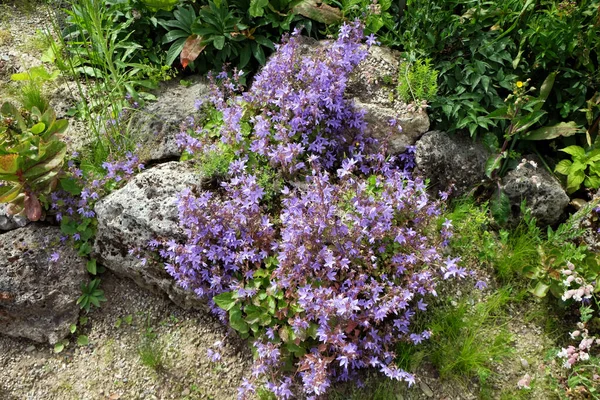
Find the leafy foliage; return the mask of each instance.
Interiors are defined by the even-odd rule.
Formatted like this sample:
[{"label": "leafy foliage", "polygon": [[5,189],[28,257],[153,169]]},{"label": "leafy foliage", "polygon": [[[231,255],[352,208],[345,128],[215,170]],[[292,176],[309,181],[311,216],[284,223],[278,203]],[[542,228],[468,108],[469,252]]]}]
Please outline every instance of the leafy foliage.
[{"label": "leafy foliage", "polygon": [[397,90],[401,100],[407,103],[413,102],[417,104],[424,102],[431,102],[435,97],[437,93],[437,84],[438,72],[432,68],[431,59],[418,59],[413,62],[406,61],[400,65],[399,82]]},{"label": "leafy foliage", "polygon": [[572,145],[560,150],[572,156],[572,160],[562,160],[555,166],[555,171],[563,175],[567,175],[567,191],[570,193],[577,191],[583,183],[586,188],[597,189],[600,187],[600,149],[595,149],[588,152],[580,146]]},{"label": "leafy foliage", "polygon": [[32,221],[37,221],[42,217],[43,205],[48,203],[48,195],[56,187],[58,176],[63,166],[66,149],[65,143],[60,140],[60,134],[66,130],[68,124],[66,120],[57,120],[54,111],[50,109],[43,113],[36,107],[26,112],[20,112],[13,104],[6,102],[0,109],[0,180],[0,203],[10,203],[9,213],[14,214],[24,213]]}]

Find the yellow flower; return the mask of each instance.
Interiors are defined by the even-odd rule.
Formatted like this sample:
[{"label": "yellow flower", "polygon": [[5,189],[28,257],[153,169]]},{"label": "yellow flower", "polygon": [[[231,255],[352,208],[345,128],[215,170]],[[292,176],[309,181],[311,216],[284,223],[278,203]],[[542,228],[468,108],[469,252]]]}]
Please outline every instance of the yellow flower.
[{"label": "yellow flower", "polygon": [[517,81],[516,84],[517,87],[520,88],[524,86],[522,85],[524,85],[522,81]]}]

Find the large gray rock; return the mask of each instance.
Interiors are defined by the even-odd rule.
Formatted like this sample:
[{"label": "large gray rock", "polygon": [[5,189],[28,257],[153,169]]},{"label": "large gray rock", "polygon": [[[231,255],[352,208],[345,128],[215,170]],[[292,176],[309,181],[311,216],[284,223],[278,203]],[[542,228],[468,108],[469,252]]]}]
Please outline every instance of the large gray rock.
[{"label": "large gray rock", "polygon": [[144,108],[133,113],[129,126],[136,142],[142,146],[139,152],[141,158],[147,162],[161,161],[178,159],[182,154],[176,143],[176,138],[181,129],[181,125],[188,117],[196,112],[195,101],[209,92],[209,84],[203,81],[197,81],[187,88],[173,81],[162,85],[157,94],[157,102],[148,102]]},{"label": "large gray rock", "polygon": [[[85,261],[79,257],[71,245],[60,242],[60,229],[56,227],[42,227],[36,224],[31,225],[0,235],[0,333],[11,336],[28,338],[32,340],[54,344],[69,334],[69,326],[77,322],[80,307],[75,303],[81,294],[80,285],[88,280]],[[57,261],[51,261],[52,253],[58,253],[59,257]]]},{"label": "large gray rock", "polygon": [[[385,47],[371,46],[367,56],[357,67],[350,80],[346,90],[346,95],[351,98],[355,106],[366,111],[365,118],[368,124],[367,132],[370,136],[387,142],[389,152],[396,153],[405,151],[407,146],[413,145],[420,136],[429,130],[430,122],[425,109],[415,105],[402,102],[398,97],[396,93],[397,78],[399,74],[400,58],[400,53]],[[389,122],[394,118],[402,130],[391,128]]]},{"label": "large gray rock", "polygon": [[485,164],[490,154],[484,146],[463,135],[454,134],[450,135],[441,131],[431,131],[422,136],[416,143],[415,158],[418,173],[424,177],[430,179],[430,186],[436,194],[439,191],[448,191],[452,186],[451,195],[457,197],[464,194],[486,179],[485,172]]},{"label": "large gray rock", "polygon": [[177,286],[173,278],[166,272],[162,263],[147,257],[148,261],[144,264],[136,254],[130,254],[129,250],[139,250],[146,255],[147,245],[150,240],[158,238],[179,239],[183,238],[183,232],[178,225],[178,212],[175,202],[179,193],[186,188],[192,189],[201,184],[201,176],[192,163],[169,162],[157,166],[139,174],[124,186],[97,203],[95,208],[98,224],[96,239],[94,247],[94,255],[102,265],[119,275],[131,278],[139,285],[156,293],[165,294],[176,303],[185,308],[203,308],[203,303],[192,293],[186,292]]},{"label": "large gray rock", "polygon": [[537,157],[533,156],[526,156],[520,164],[514,169],[508,172],[506,176],[502,179],[501,188],[508,197],[510,201],[512,216],[512,221],[518,221],[520,216],[520,204],[525,200],[527,208],[531,210],[532,216],[537,219],[538,225],[543,226],[556,224],[561,218],[565,209],[569,203],[569,198],[556,178],[546,171]]}]

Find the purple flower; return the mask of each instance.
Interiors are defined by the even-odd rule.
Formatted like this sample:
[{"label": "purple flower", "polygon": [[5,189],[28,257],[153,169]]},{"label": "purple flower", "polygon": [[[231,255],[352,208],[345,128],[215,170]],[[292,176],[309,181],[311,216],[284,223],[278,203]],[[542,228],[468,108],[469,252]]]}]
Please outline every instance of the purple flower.
[{"label": "purple flower", "polygon": [[58,261],[60,257],[60,254],[57,252],[53,252],[50,256],[49,260],[54,263]]}]

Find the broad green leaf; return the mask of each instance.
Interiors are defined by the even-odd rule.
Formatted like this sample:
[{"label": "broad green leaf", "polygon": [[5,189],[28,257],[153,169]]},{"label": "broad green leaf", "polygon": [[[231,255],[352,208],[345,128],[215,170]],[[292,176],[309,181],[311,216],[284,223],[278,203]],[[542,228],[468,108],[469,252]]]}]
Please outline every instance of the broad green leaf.
[{"label": "broad green leaf", "polygon": [[564,159],[566,160],[561,160],[557,165],[556,164],[555,171],[563,175],[568,175],[572,164],[573,163],[569,160]]},{"label": "broad green leaf", "polygon": [[236,300],[234,297],[234,293],[232,292],[226,292],[218,295],[213,298],[213,300],[217,306],[218,306],[224,310],[227,311],[231,310],[236,304]]},{"label": "broad green leaf", "polygon": [[544,81],[540,89],[540,94],[538,97],[539,100],[542,100],[542,102],[535,105],[533,110],[537,111],[540,110],[543,104],[548,97],[551,92],[557,73],[558,72],[551,72]]},{"label": "broad green leaf", "polygon": [[566,153],[576,158],[583,158],[585,155],[585,151],[582,147],[574,145],[572,145],[565,148],[559,150]]},{"label": "broad green leaf", "polygon": [[14,201],[18,196],[22,194],[22,192],[23,186],[19,184],[18,185],[1,187],[0,190],[0,203],[8,203]]},{"label": "broad green leaf", "polygon": [[96,259],[92,259],[87,262],[87,270],[90,274],[95,275],[97,274],[97,264]]},{"label": "broad green leaf", "polygon": [[264,8],[269,5],[269,0],[252,0],[250,1],[249,12],[251,17],[260,17],[264,15]]},{"label": "broad green leaf", "polygon": [[89,344],[89,340],[88,336],[84,335],[79,335],[77,339],[77,344],[80,346],[86,346]]},{"label": "broad green leaf", "polygon": [[74,179],[69,177],[70,178],[63,178],[59,180],[60,185],[62,189],[74,196],[78,196],[81,192],[82,190]]},{"label": "broad green leaf", "polygon": [[30,130],[32,133],[37,135],[41,133],[46,129],[46,125],[42,122],[40,122],[31,127]]},{"label": "broad green leaf", "polygon": [[508,107],[503,107],[498,109],[487,115],[487,118],[492,119],[508,119],[512,118],[508,115]]},{"label": "broad green leaf", "polygon": [[77,326],[75,324],[71,324],[69,328],[71,334],[75,333],[77,329]]},{"label": "broad green leaf", "polygon": [[507,152],[501,152],[503,153],[491,155],[486,162],[485,169],[486,176],[491,179],[493,175],[494,171],[495,171],[500,168],[502,160],[506,157]]},{"label": "broad green leaf", "polygon": [[534,289],[531,292],[536,296],[542,298],[546,295],[550,287],[550,286],[545,284],[541,282],[538,282]]},{"label": "broad green leaf", "polygon": [[576,170],[578,171],[571,171],[567,177],[567,191],[569,194],[574,192],[578,190],[581,184],[584,180],[585,179],[585,175],[584,171],[580,170]]},{"label": "broad green leaf", "polygon": [[543,127],[532,131],[522,137],[523,140],[547,140],[554,139],[558,137],[568,137],[584,131],[573,121],[568,122],[561,122],[555,125]]},{"label": "broad green leaf", "polygon": [[592,176],[587,176],[584,181],[584,186],[588,188],[595,189],[599,188],[600,186],[600,177],[594,175]]},{"label": "broad green leaf", "polygon": [[66,345],[62,342],[58,342],[60,343],[56,343],[54,347],[54,353],[59,353],[63,351],[65,346]]},{"label": "broad green leaf", "polygon": [[223,36],[218,36],[214,38],[213,43],[214,47],[218,50],[222,50],[224,46],[225,42],[225,37]]},{"label": "broad green leaf", "polygon": [[248,333],[249,329],[248,324],[244,321],[242,317],[242,313],[239,304],[237,306],[231,309],[229,313],[229,322],[231,327],[242,334]]}]

